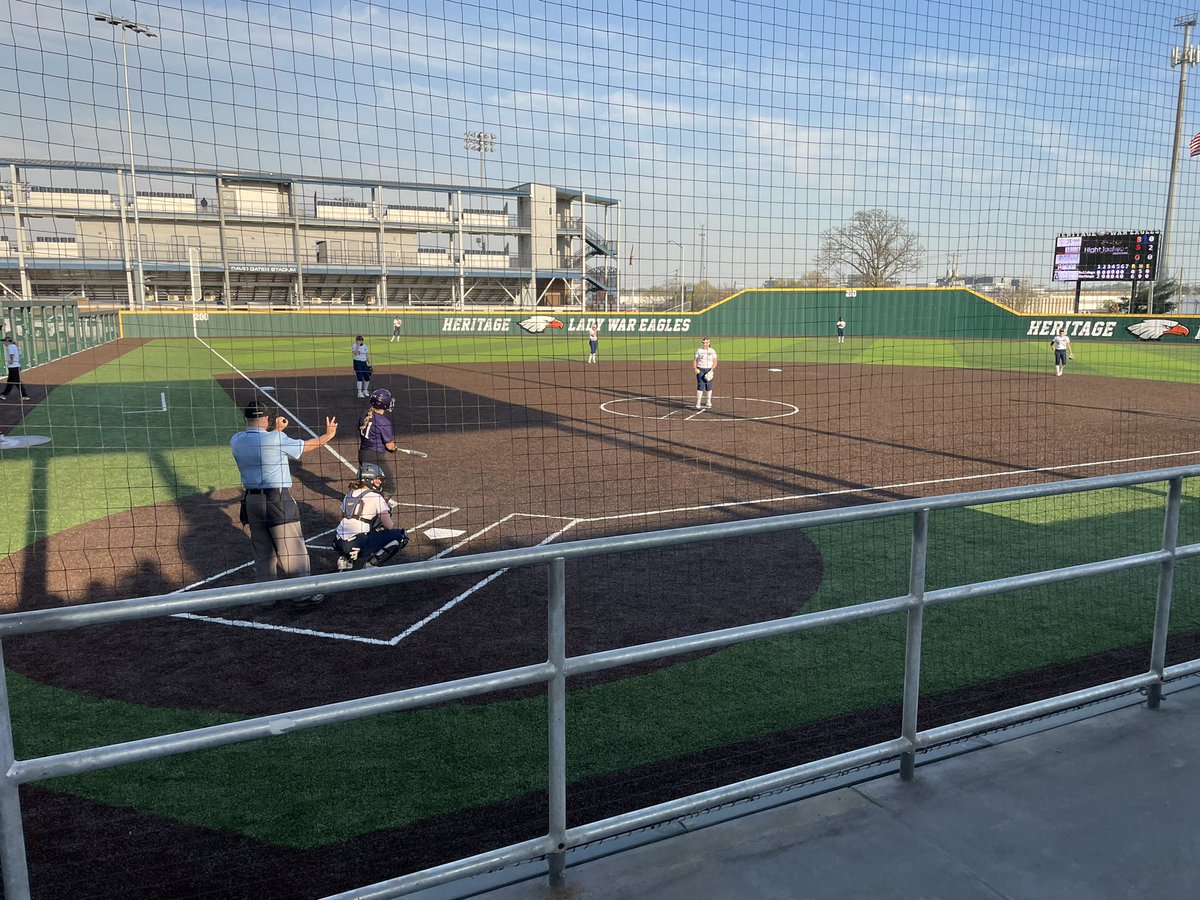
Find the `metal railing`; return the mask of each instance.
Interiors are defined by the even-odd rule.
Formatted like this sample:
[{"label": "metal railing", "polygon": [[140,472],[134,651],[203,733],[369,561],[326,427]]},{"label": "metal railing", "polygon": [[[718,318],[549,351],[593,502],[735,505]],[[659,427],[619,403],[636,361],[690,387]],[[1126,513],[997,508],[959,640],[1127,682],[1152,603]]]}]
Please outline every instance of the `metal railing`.
[{"label": "metal railing", "polygon": [[[1200,476],[1200,465],[802,513],[533,547],[261,584],[0,615],[0,668],[5,637],[269,602],[316,592],[351,590],[535,566],[548,568],[546,661],[492,673],[167,735],[22,760],[16,759],[6,681],[0,677],[0,849],[6,898],[17,900],[30,897],[19,785],[252,740],[269,738],[356,719],[544,683],[548,698],[548,830],[540,837],[336,895],[357,900],[394,897],[530,859],[546,857],[551,884],[564,882],[566,850],[714,807],[861,766],[899,758],[901,778],[913,778],[915,754],[924,749],[1132,691],[1146,690],[1150,707],[1158,708],[1164,681],[1200,673],[1200,659],[1165,667],[1176,562],[1200,556],[1200,544],[1177,545],[1184,480]],[[567,780],[566,681],[568,677],[794,633],[830,627],[897,613],[907,616],[900,733],[886,741],[697,794],[574,827],[567,828]],[[908,593],[844,607],[572,657],[566,656],[566,564],[569,560],[902,516],[912,517]],[[923,615],[926,608],[1146,567],[1158,567],[1158,589],[1146,672],[927,730],[917,730]],[[1162,540],[1158,550],[932,590],[925,583],[930,515],[940,511],[1166,482]]]}]

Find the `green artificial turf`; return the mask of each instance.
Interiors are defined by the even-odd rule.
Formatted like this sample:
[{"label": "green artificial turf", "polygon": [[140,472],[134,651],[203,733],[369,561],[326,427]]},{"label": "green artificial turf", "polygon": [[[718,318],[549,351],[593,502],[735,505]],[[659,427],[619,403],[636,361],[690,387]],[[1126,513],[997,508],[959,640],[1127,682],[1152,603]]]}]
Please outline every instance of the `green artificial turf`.
[{"label": "green artificial turf", "polygon": [[[533,699],[414,711],[50,782],[50,787],[289,847],[311,847],[542,789],[546,778],[546,702]],[[228,439],[242,421],[212,377],[229,369],[195,340],[152,341],[62,387],[23,422],[24,432],[52,434],[52,453],[6,454],[0,461],[0,477],[12,495],[31,497],[29,516],[0,518],[0,544],[10,554],[44,536],[124,510],[237,484],[228,455]],[[738,646],[651,673],[570,693],[568,755],[572,780],[606,774],[900,700],[905,617],[895,616]],[[1150,570],[933,608],[926,615],[922,691],[935,693],[1148,640],[1158,571]],[[1161,539],[1163,490],[1157,486],[935,514],[931,519],[928,588],[1145,551]],[[99,700],[9,675],[18,755],[23,758],[231,721],[233,717]],[[717,343],[723,360],[992,368],[1044,372],[1049,363],[1041,341],[930,341],[731,338]],[[809,534],[824,562],[825,578],[803,612],[906,594],[910,521],[898,519],[813,529]],[[487,363],[578,358],[578,337],[508,342],[467,337],[375,341],[375,365]],[[246,373],[345,367],[344,339],[214,339],[211,346]],[[1071,373],[1195,381],[1200,372],[1187,348],[1087,343]],[[601,351],[612,359],[687,360],[697,337],[607,337]],[[1173,632],[1200,628],[1196,563],[1177,567]],[[1197,488],[1188,486],[1181,542],[1196,541]],[[123,415],[158,406],[163,390],[170,398],[168,415]]]}]

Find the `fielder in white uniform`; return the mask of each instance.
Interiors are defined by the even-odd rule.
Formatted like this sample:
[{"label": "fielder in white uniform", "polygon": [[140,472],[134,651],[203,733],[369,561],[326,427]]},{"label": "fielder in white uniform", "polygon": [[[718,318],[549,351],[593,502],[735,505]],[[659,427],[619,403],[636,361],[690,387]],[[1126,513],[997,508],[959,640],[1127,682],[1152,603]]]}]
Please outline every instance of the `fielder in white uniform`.
[{"label": "fielder in white uniform", "polygon": [[589,327],[588,333],[589,351],[589,357],[587,361],[590,365],[597,363],[598,341],[598,323],[592,322]]},{"label": "fielder in white uniform", "polygon": [[696,409],[706,408],[712,408],[712,385],[718,361],[718,353],[710,346],[710,339],[704,338],[701,346],[696,352],[694,358],[694,369],[696,377]]},{"label": "fielder in white uniform", "polygon": [[1065,329],[1060,328],[1057,333],[1052,339],[1050,343],[1054,350],[1055,360],[1056,375],[1061,376],[1065,369],[1068,357],[1073,358],[1070,348],[1071,340],[1066,334]]}]

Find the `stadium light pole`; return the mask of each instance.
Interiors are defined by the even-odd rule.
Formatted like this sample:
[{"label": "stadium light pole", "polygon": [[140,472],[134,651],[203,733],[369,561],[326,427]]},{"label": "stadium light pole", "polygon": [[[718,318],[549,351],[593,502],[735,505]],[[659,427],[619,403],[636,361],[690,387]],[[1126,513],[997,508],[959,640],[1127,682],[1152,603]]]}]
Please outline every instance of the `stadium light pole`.
[{"label": "stadium light pole", "polygon": [[464,148],[470,151],[478,152],[480,156],[481,178],[480,187],[485,187],[485,153],[494,152],[496,145],[496,134],[482,131],[465,131],[464,136]]},{"label": "stadium light pole", "polygon": [[[1182,146],[1184,109],[1188,67],[1197,63],[1199,48],[1190,45],[1191,30],[1197,25],[1196,13],[1178,17],[1175,21],[1175,26],[1184,28],[1183,48],[1172,48],[1171,58],[1172,66],[1179,66],[1179,82],[1174,137],[1164,224],[1160,246],[1157,271],[1164,272],[1169,279],[1168,256],[1171,247],[1170,241],[1178,183],[1178,167]],[[1148,290],[1147,315],[1153,316],[1153,283]]]},{"label": "stadium light pole", "polygon": [[131,188],[133,196],[133,209],[135,240],[135,257],[137,273],[138,306],[145,306],[145,278],[138,201],[135,155],[127,49],[126,32],[131,32],[138,36],[153,38],[158,36],[148,28],[136,22],[104,13],[94,14],[94,20],[112,26],[117,29],[121,37],[121,48],[126,114],[126,128],[128,139]]},{"label": "stadium light pole", "polygon": [[679,273],[680,279],[680,312],[685,312],[684,284],[686,273],[686,247],[681,243],[674,240],[668,239],[668,243],[673,244],[679,247],[681,251],[681,256]]}]

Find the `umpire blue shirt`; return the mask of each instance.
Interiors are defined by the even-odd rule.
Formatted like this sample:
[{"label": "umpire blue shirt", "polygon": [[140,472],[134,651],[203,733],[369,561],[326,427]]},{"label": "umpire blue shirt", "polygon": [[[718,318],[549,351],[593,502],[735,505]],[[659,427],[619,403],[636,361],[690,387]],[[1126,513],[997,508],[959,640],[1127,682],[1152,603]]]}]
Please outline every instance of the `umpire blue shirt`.
[{"label": "umpire blue shirt", "polygon": [[266,431],[258,429],[248,429],[234,435],[230,441],[232,453],[240,472],[243,487],[247,489],[276,488],[291,488],[292,481],[288,457],[299,459],[304,449],[304,442],[279,431]]}]

